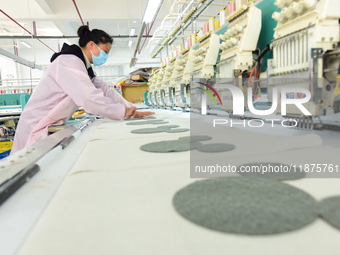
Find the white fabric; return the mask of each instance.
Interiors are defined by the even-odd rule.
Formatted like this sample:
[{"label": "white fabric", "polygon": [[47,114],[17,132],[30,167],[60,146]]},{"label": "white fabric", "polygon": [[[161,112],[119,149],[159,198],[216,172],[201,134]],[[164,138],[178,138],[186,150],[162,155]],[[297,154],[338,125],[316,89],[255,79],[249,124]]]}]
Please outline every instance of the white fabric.
[{"label": "white fabric", "polygon": [[[201,227],[185,219],[176,212],[172,205],[172,198],[175,192],[193,181],[188,175],[187,165],[174,164],[156,168],[142,169],[133,171],[85,173],[69,176],[19,254],[24,255],[57,255],[61,254],[66,255],[80,254],[85,255],[101,255],[118,254],[122,255],[149,254],[175,255],[238,254],[248,254],[250,249],[252,254],[270,255],[305,254],[317,255],[322,254],[337,254],[340,232],[320,219],[305,228],[292,232],[269,236],[252,237],[241,235],[224,234]],[[320,180],[309,179],[292,183],[296,186],[300,186],[314,195],[321,198],[339,193],[340,179]],[[318,240],[316,243],[310,240]]]},{"label": "white fabric", "polygon": [[[102,255],[114,254],[127,255],[139,255],[160,254],[164,255],[249,254],[273,255],[302,254],[318,255],[323,254],[338,254],[340,232],[329,225],[321,219],[302,229],[293,232],[276,235],[253,237],[221,233],[198,226],[179,215],[172,206],[173,195],[180,189],[196,180],[190,178],[190,152],[162,154],[144,152],[139,149],[140,145],[154,141],[175,139],[185,136],[184,134],[149,134],[141,135],[129,133],[136,127],[128,126],[125,121],[107,122],[101,124],[60,189],[20,251],[18,255],[72,255],[76,254],[89,255],[97,254]],[[318,137],[312,137],[314,142],[294,149],[282,136],[267,136],[241,130],[231,130],[239,139],[233,138],[237,146],[241,145],[242,136],[264,139],[262,143],[267,143],[269,138],[277,143],[279,149],[262,153],[258,150],[243,147],[248,154],[242,156],[242,150],[226,159],[235,164],[247,163],[257,160],[280,160],[284,163],[294,163],[299,164],[313,162],[323,159],[327,162],[336,162],[339,154],[340,150],[328,146],[320,145]],[[320,199],[340,193],[340,179],[305,179],[286,182],[308,192],[317,199]],[[180,124],[182,129],[189,127],[188,115],[157,110],[156,117],[169,120],[170,124]],[[299,141],[304,142],[302,137],[298,137]],[[320,152],[326,152],[324,158]],[[311,136],[304,136],[308,141]],[[262,150],[266,145],[259,145]]]}]

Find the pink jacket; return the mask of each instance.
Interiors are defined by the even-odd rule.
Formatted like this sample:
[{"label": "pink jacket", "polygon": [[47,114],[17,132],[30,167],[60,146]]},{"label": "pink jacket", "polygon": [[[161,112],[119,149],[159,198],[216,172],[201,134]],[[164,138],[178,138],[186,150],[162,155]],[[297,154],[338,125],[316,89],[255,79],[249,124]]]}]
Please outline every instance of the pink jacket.
[{"label": "pink jacket", "polygon": [[111,119],[116,120],[124,118],[125,110],[126,107],[133,107],[133,104],[127,101],[118,93],[113,89],[108,87],[106,83],[96,78],[90,79],[84,64],[76,55],[60,55],[48,68],[34,92],[21,115],[17,128],[12,149],[11,154],[48,136],[48,127],[52,125],[60,125],[66,122],[81,105],[88,113],[96,114]]}]

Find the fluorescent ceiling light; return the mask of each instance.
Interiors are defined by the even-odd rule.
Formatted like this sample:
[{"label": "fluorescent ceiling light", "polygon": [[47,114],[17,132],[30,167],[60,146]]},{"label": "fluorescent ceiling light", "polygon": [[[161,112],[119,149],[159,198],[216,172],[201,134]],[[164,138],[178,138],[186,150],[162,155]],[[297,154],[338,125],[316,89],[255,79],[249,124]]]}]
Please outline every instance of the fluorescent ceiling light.
[{"label": "fluorescent ceiling light", "polygon": [[132,40],[129,40],[128,45],[130,48],[132,45]]},{"label": "fluorescent ceiling light", "polygon": [[135,33],[136,28],[135,30],[135,28],[131,28],[130,32],[130,36],[133,36]]},{"label": "fluorescent ceiling light", "polygon": [[147,6],[145,11],[144,14],[143,18],[143,22],[148,23],[150,23],[154,18],[158,10],[160,5],[163,1],[164,0],[148,0]]},{"label": "fluorescent ceiling light", "polygon": [[22,44],[27,47],[30,48],[32,48],[32,46],[26,42],[25,41],[21,41],[21,45]]},{"label": "fluorescent ceiling light", "polygon": [[5,28],[3,28],[3,33],[9,33],[10,31]]}]

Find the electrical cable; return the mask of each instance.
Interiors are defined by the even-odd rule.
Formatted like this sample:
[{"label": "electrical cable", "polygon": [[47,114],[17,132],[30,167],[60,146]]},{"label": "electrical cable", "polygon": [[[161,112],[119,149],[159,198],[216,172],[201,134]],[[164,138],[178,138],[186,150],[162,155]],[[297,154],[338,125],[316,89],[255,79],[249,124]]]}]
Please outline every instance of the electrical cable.
[{"label": "electrical cable", "polygon": [[333,105],[334,113],[336,113],[340,112],[340,63],[338,69],[338,74],[336,78],[336,85],[333,94],[332,98],[333,100]]},{"label": "electrical cable", "polygon": [[267,47],[261,52],[260,53],[255,61],[255,65],[252,69],[248,80],[248,87],[251,87],[251,79],[253,76],[253,74],[255,79],[254,84],[255,84],[253,90],[252,96],[257,98],[262,96],[260,85],[259,87],[259,80],[261,72],[261,61],[265,54],[272,50],[269,44]]}]

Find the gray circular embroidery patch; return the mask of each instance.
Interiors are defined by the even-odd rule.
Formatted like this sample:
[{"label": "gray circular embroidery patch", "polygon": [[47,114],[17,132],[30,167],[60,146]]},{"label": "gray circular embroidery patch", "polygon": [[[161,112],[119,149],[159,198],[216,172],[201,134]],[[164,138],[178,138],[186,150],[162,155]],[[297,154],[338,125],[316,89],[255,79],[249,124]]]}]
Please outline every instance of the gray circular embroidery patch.
[{"label": "gray circular embroidery patch", "polygon": [[316,200],[305,192],[289,185],[274,180],[251,178],[243,178],[230,178],[210,179],[196,182],[183,188],[176,193],[173,199],[173,204],[175,208],[182,216],[195,223],[208,228],[222,232],[252,235],[264,235],[275,234],[299,229],[313,222],[318,216]]},{"label": "gray circular embroidery patch", "polygon": [[209,136],[201,135],[194,135],[192,136],[187,136],[179,138],[179,140],[192,141],[190,142],[201,141],[205,141],[213,139]]},{"label": "gray circular embroidery patch", "polygon": [[330,197],[322,200],[319,204],[319,211],[320,217],[330,224],[334,227],[340,230],[340,196],[333,196],[335,197]]},{"label": "gray circular embroidery patch", "polygon": [[149,152],[163,153],[176,152],[186,151],[190,150],[190,143],[179,142],[178,140],[173,140],[169,141],[165,141],[155,142],[143,145],[140,148],[141,150]]},{"label": "gray circular embroidery patch", "polygon": [[147,134],[158,133],[165,132],[161,129],[157,128],[144,128],[142,129],[132,130],[131,133],[140,134]]},{"label": "gray circular embroidery patch", "polygon": [[208,152],[212,153],[221,152],[229,151],[235,149],[235,146],[231,144],[221,143],[213,143],[211,144],[205,144],[198,147],[197,150],[203,152]]},{"label": "gray circular embroidery patch", "polygon": [[174,128],[178,128],[180,126],[178,125],[161,125],[163,126],[159,126],[158,128],[164,130],[164,131],[167,130]]},{"label": "gray circular embroidery patch", "polygon": [[179,133],[186,132],[190,131],[190,129],[184,128],[180,128],[176,129],[170,129],[165,131],[165,132],[170,133]]}]

